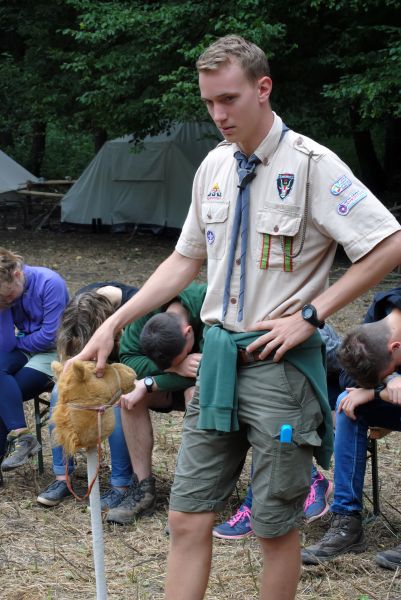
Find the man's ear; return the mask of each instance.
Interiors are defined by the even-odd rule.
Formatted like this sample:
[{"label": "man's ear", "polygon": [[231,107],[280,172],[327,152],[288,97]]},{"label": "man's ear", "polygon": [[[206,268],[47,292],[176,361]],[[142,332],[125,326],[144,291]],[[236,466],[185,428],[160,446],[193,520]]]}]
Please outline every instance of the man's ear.
[{"label": "man's ear", "polygon": [[269,99],[269,98],[272,91],[272,81],[270,77],[266,76],[263,76],[265,77],[261,77],[258,81],[259,93],[259,99],[262,103],[270,100]]}]

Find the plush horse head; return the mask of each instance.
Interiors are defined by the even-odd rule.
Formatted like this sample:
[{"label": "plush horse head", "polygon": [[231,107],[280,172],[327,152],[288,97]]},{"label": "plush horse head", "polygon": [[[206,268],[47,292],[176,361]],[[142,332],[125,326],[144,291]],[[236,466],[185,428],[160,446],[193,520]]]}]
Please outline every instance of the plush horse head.
[{"label": "plush horse head", "polygon": [[98,408],[106,407],[105,411],[101,415],[101,438],[103,439],[109,436],[113,431],[115,422],[113,409],[107,407],[113,405],[122,393],[129,393],[135,386],[136,373],[129,367],[118,363],[106,365],[104,376],[99,379],[96,375],[94,362],[77,360],[64,372],[63,367],[59,362],[54,361],[51,366],[57,378],[58,400],[51,419],[55,425],[54,435],[56,443],[61,444],[68,455],[72,455],[80,448],[90,449],[97,445],[99,435],[98,426]]}]

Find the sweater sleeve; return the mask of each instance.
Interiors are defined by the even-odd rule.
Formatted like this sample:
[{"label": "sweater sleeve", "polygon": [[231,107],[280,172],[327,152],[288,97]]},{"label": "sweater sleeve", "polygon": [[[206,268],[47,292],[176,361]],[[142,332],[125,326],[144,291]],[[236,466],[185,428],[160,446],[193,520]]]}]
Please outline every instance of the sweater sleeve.
[{"label": "sweater sleeve", "polygon": [[52,350],[56,347],[56,335],[64,309],[68,299],[68,295],[65,282],[59,275],[48,280],[45,285],[42,294],[41,300],[43,308],[43,317],[41,327],[36,331],[17,338],[17,343],[16,347],[21,350],[33,353],[44,352]]},{"label": "sweater sleeve", "polygon": [[120,343],[120,361],[130,367],[137,373],[138,380],[150,375],[154,376],[159,391],[175,391],[184,390],[194,385],[195,379],[182,377],[173,373],[165,373],[161,371],[154,362],[142,353],[140,343],[140,335],[145,323],[153,314],[144,317],[127,326],[122,336]]}]

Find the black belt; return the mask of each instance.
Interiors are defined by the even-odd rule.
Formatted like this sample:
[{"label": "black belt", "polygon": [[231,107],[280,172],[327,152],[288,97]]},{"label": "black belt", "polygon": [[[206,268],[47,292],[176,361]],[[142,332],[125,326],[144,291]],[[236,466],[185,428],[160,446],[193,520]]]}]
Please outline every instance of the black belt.
[{"label": "black belt", "polygon": [[254,351],[248,352],[244,349],[238,348],[238,364],[241,366],[256,362],[265,361],[273,359],[275,353],[275,349],[264,358],[260,358],[260,354],[261,350]]}]

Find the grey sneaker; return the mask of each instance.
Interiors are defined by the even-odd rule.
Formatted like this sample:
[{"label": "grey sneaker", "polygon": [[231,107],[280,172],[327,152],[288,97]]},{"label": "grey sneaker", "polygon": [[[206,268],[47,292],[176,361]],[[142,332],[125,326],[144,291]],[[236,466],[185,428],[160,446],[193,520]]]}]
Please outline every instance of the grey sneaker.
[{"label": "grey sneaker", "polygon": [[130,488],[123,489],[119,489],[111,487],[102,495],[101,500],[101,511],[105,513],[112,509],[116,508],[127,496],[130,490]]},{"label": "grey sneaker", "polygon": [[156,498],[155,487],[155,481],[154,477],[149,477],[138,483],[137,487],[130,488],[129,492],[124,500],[115,508],[111,509],[108,513],[106,521],[123,525],[131,523],[138,517],[144,515],[151,515],[154,511]]},{"label": "grey sneaker", "polygon": [[48,506],[55,506],[61,503],[67,497],[71,496],[71,492],[69,490],[65,481],[61,480],[54,480],[37,498],[37,502],[43,505]]},{"label": "grey sneaker", "polygon": [[6,457],[1,464],[1,469],[4,471],[12,470],[25,464],[29,458],[33,456],[39,452],[41,446],[37,440],[32,434],[28,433],[24,430],[18,434],[14,431],[9,432],[7,438],[8,448],[8,452]]},{"label": "grey sneaker", "polygon": [[375,558],[376,563],[380,566],[384,568],[390,569],[394,571],[401,567],[401,544],[394,548],[378,553]]},{"label": "grey sneaker", "polygon": [[319,542],[302,550],[301,555],[302,563],[315,565],[345,553],[359,553],[365,551],[367,545],[364,536],[361,517],[360,515],[349,515],[333,514],[330,528]]}]

